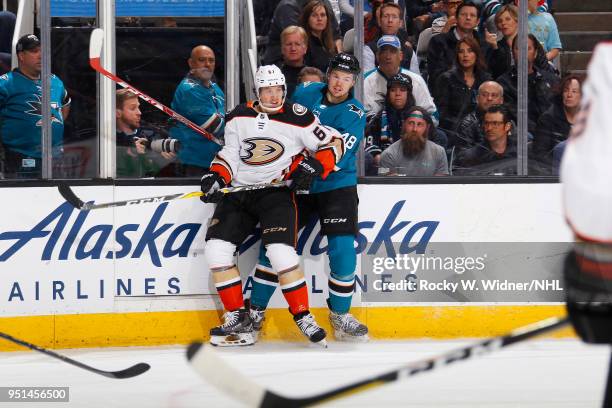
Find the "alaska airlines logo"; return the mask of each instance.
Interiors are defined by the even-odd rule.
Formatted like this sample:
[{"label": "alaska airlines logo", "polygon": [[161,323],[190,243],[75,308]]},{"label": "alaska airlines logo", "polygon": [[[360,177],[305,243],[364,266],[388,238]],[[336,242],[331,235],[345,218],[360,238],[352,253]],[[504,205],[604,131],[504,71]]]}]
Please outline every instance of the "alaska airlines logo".
[{"label": "alaska airlines logo", "polygon": [[284,146],[279,142],[273,139],[265,138],[250,138],[243,141],[247,146],[244,150],[244,154],[241,156],[241,160],[245,163],[251,165],[264,165],[272,162],[281,157],[284,152]]}]

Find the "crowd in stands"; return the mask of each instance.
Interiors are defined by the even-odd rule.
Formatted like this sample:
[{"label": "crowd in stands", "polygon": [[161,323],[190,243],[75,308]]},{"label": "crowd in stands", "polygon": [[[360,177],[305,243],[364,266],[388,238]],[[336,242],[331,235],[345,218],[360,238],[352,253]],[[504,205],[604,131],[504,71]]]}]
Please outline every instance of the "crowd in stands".
[{"label": "crowd in stands", "polygon": [[[516,174],[518,79],[516,62],[519,57],[517,0],[363,0],[365,36],[363,52],[364,90],[363,103],[367,112],[366,143],[366,175],[398,174],[411,176]],[[301,82],[325,82],[328,60],[339,52],[354,50],[353,19],[355,0],[269,0],[256,3],[257,32],[263,39],[262,63],[279,65],[286,79],[288,100]],[[579,109],[582,78],[573,74],[561,78],[555,64],[562,47],[554,17],[548,12],[550,3],[543,0],[526,0],[528,4],[528,143],[531,170],[536,174],[556,174],[559,159]],[[138,98],[128,91],[117,91],[117,177],[173,176],[197,177],[206,169],[219,147],[183,124],[176,123],[164,131],[142,127]],[[201,45],[194,48],[187,59],[186,76],[177,86],[171,108],[219,138],[223,135],[225,104],[223,92],[214,81],[215,55],[211,48]],[[10,129],[11,115],[12,83],[5,74],[0,79],[0,155],[12,154],[13,164],[28,165],[40,170],[40,148],[31,151],[19,150]],[[56,76],[56,119],[60,125],[65,118],[69,99]],[[6,74],[7,54],[10,68],[10,36],[2,23],[0,31],[0,69]],[[19,68],[9,74],[20,78],[27,67],[30,48],[18,50]],[[25,172],[3,170],[7,177],[32,176],[28,167]],[[152,142],[166,138],[178,141],[171,149]],[[0,20],[10,22],[11,16],[0,12]],[[35,74],[28,79],[36,85],[39,80]],[[61,132],[54,122],[54,132]]]}]

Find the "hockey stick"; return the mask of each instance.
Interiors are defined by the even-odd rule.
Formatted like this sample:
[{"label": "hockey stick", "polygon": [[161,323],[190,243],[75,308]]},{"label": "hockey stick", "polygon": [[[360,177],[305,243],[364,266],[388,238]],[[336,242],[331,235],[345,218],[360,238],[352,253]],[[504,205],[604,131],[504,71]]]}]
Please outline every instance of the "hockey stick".
[{"label": "hockey stick", "polygon": [[226,363],[211,346],[205,346],[200,342],[194,342],[187,348],[187,358],[198,374],[229,395],[240,400],[248,405],[262,408],[281,407],[302,407],[327,402],[333,399],[341,398],[409,377],[457,362],[488,353],[554,330],[561,328],[569,323],[569,319],[566,317],[546,319],[515,330],[503,336],[490,338],[437,356],[410,363],[390,371],[327,391],[310,397],[294,398],[282,396],[256,383]]},{"label": "hockey stick", "polygon": [[167,114],[174,119],[182,123],[193,130],[197,132],[206,138],[222,146],[223,142],[212,134],[198,126],[188,119],[151,97],[129,84],[117,76],[103,68],[100,61],[100,56],[102,51],[104,32],[102,29],[97,28],[92,31],[90,38],[89,57],[90,55],[90,66],[95,70],[118,84],[122,87],[128,89],[145,101]]},{"label": "hockey stick", "polygon": [[[150,203],[158,203],[181,199],[200,197],[206,195],[200,191],[184,193],[179,193],[160,196],[112,202],[96,204],[83,202],[73,191],[68,184],[61,182],[58,185],[58,189],[63,198],[74,207],[82,211],[86,211],[100,209]],[[284,187],[288,185],[287,181],[273,183],[250,185],[231,187],[225,187],[217,191],[226,194],[244,191],[251,191],[269,188]]]},{"label": "hockey stick", "polygon": [[7,334],[0,332],[0,337],[12,342],[47,355],[60,360],[64,362],[86,370],[109,378],[124,379],[137,376],[149,370],[150,369],[150,365],[146,363],[139,363],[123,370],[115,371],[107,371],[95,368],[80,362],[35,345],[13,337]]}]

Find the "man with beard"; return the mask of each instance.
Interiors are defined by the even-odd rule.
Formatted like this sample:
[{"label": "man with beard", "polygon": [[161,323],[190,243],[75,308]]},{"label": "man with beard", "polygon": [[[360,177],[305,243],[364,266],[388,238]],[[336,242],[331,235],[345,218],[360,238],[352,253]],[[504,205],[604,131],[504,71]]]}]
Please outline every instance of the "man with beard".
[{"label": "man with beard", "polygon": [[434,130],[432,118],[424,108],[414,107],[409,110],[405,116],[402,128],[402,139],[394,143],[382,152],[380,162],[381,168],[388,168],[391,174],[400,174],[408,176],[437,176],[448,175],[448,164],[444,148],[429,140]]},{"label": "man with beard", "polygon": [[[225,121],[225,103],[223,90],[212,80],[215,64],[215,54],[209,46],[200,45],[193,48],[188,63],[190,70],[188,74],[181,82],[177,88],[171,105],[172,109],[219,138],[223,136]],[[179,123],[170,130],[171,137],[180,140],[181,148],[178,154],[177,176],[192,177],[200,177],[209,167],[212,160],[221,147],[183,124]]]}]

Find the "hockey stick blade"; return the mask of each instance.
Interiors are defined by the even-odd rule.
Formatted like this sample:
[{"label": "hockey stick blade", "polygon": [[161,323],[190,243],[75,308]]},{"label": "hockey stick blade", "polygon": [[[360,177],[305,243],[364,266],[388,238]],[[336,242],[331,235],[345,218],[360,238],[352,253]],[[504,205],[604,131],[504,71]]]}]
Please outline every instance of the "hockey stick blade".
[{"label": "hockey stick blade", "polygon": [[287,397],[273,392],[256,383],[246,376],[228,365],[211,347],[198,342],[192,343],[187,350],[187,358],[196,372],[202,377],[230,396],[237,398],[248,405],[262,408],[283,407],[303,407],[322,403],[352,395],[380,386],[449,365],[453,363],[470,359],[511,345],[563,327],[569,323],[569,319],[565,317],[557,317],[540,321],[515,330],[505,335],[491,338],[429,358],[410,363],[390,371],[333,389],[310,397],[296,398]]},{"label": "hockey stick blade", "polygon": [[84,207],[85,203],[77,197],[73,191],[68,184],[60,182],[58,185],[58,189],[63,198],[74,207],[78,209],[82,209]]},{"label": "hockey stick blade", "polygon": [[64,362],[83,369],[109,378],[124,379],[135,377],[149,370],[150,369],[150,365],[146,363],[139,363],[125,369],[117,371],[106,371],[93,367],[72,359],[66,356],[58,354],[52,351],[13,337],[5,333],[0,332],[0,337],[17,344],[39,352],[60,360]]},{"label": "hockey stick blade", "polygon": [[[89,203],[85,203],[79,198],[76,195],[68,185],[64,183],[59,183],[58,188],[60,193],[64,198],[68,202],[76,208],[82,211],[86,211],[125,206],[141,204],[160,203],[174,200],[200,197],[206,195],[200,191],[184,193],[178,193],[161,196],[150,197],[135,199],[95,204]],[[217,190],[224,194],[228,194],[243,191],[251,191],[270,188],[284,187],[288,185],[287,181],[264,184],[248,185],[232,187],[227,187]]]}]

